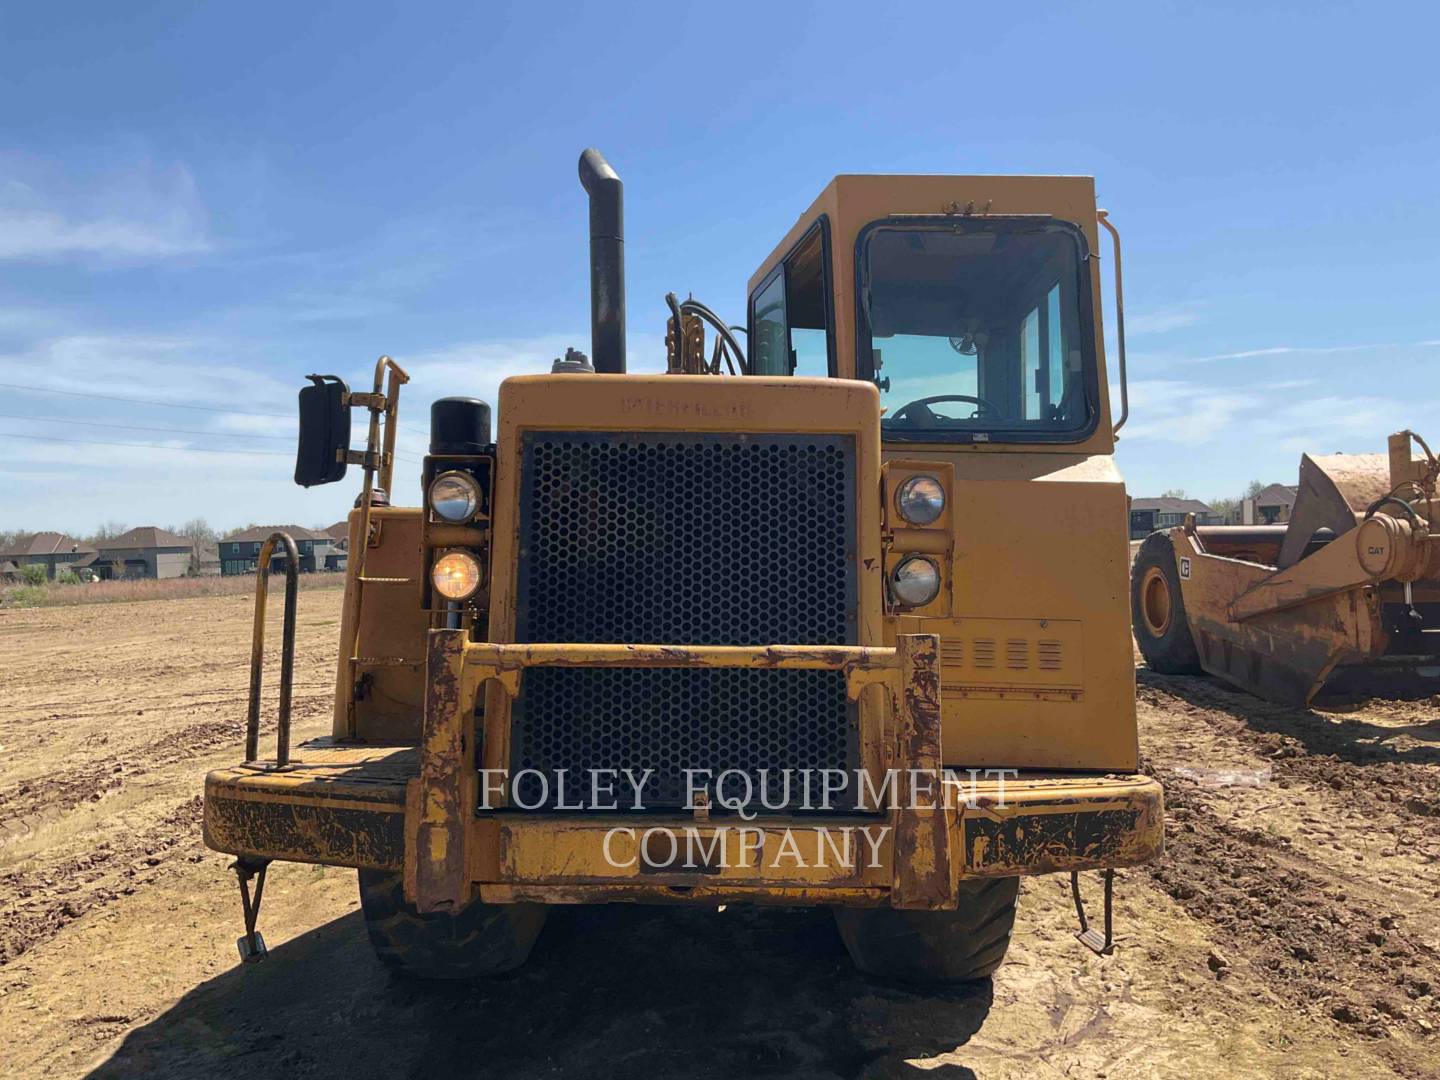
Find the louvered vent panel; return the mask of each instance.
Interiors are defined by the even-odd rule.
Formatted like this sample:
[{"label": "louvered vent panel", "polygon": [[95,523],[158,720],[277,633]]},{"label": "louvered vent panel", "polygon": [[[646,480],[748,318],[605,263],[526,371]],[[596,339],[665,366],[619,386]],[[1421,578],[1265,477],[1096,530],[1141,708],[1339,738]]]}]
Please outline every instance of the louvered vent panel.
[{"label": "louvered vent panel", "polygon": [[1029,644],[1027,640],[1022,638],[1011,638],[1006,640],[1006,667],[1011,670],[1026,670],[1029,666]]},{"label": "louvered vent panel", "polygon": [[1047,640],[1043,639],[1038,642],[1038,665],[1041,670],[1050,671],[1057,671],[1063,668],[1063,658],[1062,643],[1057,640]]}]

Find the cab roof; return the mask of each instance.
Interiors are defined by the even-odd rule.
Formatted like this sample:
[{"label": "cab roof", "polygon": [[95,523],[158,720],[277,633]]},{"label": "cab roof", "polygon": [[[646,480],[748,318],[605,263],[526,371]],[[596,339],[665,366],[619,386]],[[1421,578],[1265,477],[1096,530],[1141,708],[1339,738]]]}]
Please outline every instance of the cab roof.
[{"label": "cab roof", "polygon": [[841,174],[831,180],[749,279],[747,293],[752,293],[822,215],[828,227],[837,280],[850,270],[856,236],[870,222],[898,216],[996,215],[1048,215],[1074,223],[1083,230],[1092,251],[1097,249],[1095,185],[1091,175],[947,175]]}]

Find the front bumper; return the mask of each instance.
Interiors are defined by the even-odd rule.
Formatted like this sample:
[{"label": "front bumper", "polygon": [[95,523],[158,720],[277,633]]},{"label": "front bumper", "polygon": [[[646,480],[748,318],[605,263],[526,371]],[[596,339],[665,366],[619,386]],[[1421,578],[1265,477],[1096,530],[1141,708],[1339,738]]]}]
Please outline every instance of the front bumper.
[{"label": "front bumper", "polygon": [[[960,879],[1130,866],[1154,859],[1163,847],[1163,794],[1157,781],[1140,775],[960,774],[934,798],[905,786],[941,768],[937,639],[926,634],[900,638],[896,648],[678,648],[651,646],[506,646],[469,643],[458,631],[433,631],[424,735],[420,748],[362,746],[321,740],[300,748],[285,771],[253,763],[212,772],[206,780],[205,839],[210,848],[254,859],[276,859],[387,870],[404,874],[407,895],[424,911],[454,910],[477,897],[494,902],[584,903],[622,901],[819,903],[937,909],[953,906]],[[478,687],[491,679],[513,692],[525,667],[555,665],[824,667],[844,670],[853,695],[874,682],[889,688],[894,700],[896,738],[891,760],[901,796],[880,812],[839,816],[706,817],[702,814],[568,815],[514,811],[475,812],[480,802],[468,733]]]}]

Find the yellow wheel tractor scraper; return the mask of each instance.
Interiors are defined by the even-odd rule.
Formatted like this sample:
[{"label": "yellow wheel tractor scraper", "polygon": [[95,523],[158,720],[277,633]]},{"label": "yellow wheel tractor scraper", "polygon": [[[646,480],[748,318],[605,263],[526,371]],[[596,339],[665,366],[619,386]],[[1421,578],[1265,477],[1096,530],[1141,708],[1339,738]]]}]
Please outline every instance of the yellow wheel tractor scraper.
[{"label": "yellow wheel tractor scraper", "polygon": [[[283,533],[261,549],[245,759],[206,777],[205,842],[236,857],[249,961],[264,953],[255,922],[267,866],[274,860],[352,867],[376,955],[405,974],[441,978],[495,975],[521,964],[555,905],[621,903],[824,905],[860,969],[892,980],[951,983],[988,977],[1007,950],[1023,875],[1070,873],[1085,946],[1111,949],[1113,872],[1155,859],[1163,844],[1163,791],[1139,769],[1131,634],[1124,603],[1126,492],[1112,455],[1125,406],[1119,239],[1086,176],[837,176],[754,271],[744,327],[671,293],[666,341],[652,343],[653,372],[627,371],[621,179],[596,150],[584,152],[578,173],[590,200],[591,355],[575,351],[500,384],[496,405],[457,395],[432,403],[429,452],[411,477],[401,477],[393,451],[404,369],[382,356],[367,391],[319,374],[301,392],[297,483],[335,483],[355,464],[365,477],[352,514],[331,734],[289,749],[297,556]],[[275,759],[262,760],[259,738],[267,570],[288,569]],[[1098,257],[1105,232],[1112,240],[1122,413],[1110,416]],[[1091,929],[1075,875],[1089,870],[1105,883]],[[354,409],[367,416],[364,450],[350,446]]]},{"label": "yellow wheel tractor scraper", "polygon": [[1307,706],[1322,688],[1341,693],[1374,693],[1430,681],[1440,691],[1440,533],[1437,529],[1435,499],[1440,463],[1420,435],[1404,430],[1389,437],[1389,454],[1302,456],[1297,499],[1287,525],[1197,527],[1193,522],[1148,536],[1138,552],[1132,574],[1132,615],[1139,648],[1153,670],[1170,674],[1209,672],[1263,698]]}]

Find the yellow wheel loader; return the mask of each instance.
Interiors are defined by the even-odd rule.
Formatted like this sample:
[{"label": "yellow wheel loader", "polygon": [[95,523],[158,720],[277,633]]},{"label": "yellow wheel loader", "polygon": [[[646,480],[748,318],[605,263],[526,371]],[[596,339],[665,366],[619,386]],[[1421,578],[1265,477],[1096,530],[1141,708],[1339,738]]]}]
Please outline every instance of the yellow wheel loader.
[{"label": "yellow wheel loader", "polygon": [[1432,532],[1439,463],[1421,436],[1406,430],[1389,436],[1388,455],[1302,456],[1297,497],[1288,523],[1258,526],[1196,526],[1193,522],[1147,537],[1137,553],[1132,575],[1132,615],[1138,647],[1153,670],[1171,674],[1209,673],[1260,696],[1281,702],[1307,706],[1322,689],[1351,694],[1370,694],[1395,689],[1440,691],[1440,533]]},{"label": "yellow wheel loader", "polygon": [[[392,451],[404,370],[383,356],[367,391],[318,374],[302,392],[298,483],[332,483],[357,464],[365,474],[351,524],[332,735],[290,750],[288,709],[295,597],[291,555],[275,757],[259,752],[266,569],[289,538],[277,533],[260,554],[246,760],[206,778],[205,842],[236,857],[246,924],[242,956],[262,955],[256,920],[266,869],[274,859],[354,867],[376,952],[401,971],[439,978],[493,974],[523,963],[551,905],[617,903],[826,905],[861,968],[896,979],[949,982],[988,976],[1006,953],[1022,875],[1070,872],[1085,944],[1109,950],[1113,869],[1150,861],[1162,848],[1162,789],[1138,769],[1133,667],[1126,603],[1127,526],[1102,345],[1098,230],[1110,227],[1086,177],[840,176],[830,183],[751,277],[746,324],[731,326],[701,302],[668,296],[664,373],[627,372],[620,178],[595,150],[585,151],[579,171],[591,202],[592,354],[570,350],[545,372],[506,379],[497,406],[457,395],[432,404],[429,452],[401,507]],[[1104,871],[1104,931],[1087,925],[1077,873]],[[350,417],[368,413],[364,450],[351,448]]]}]

